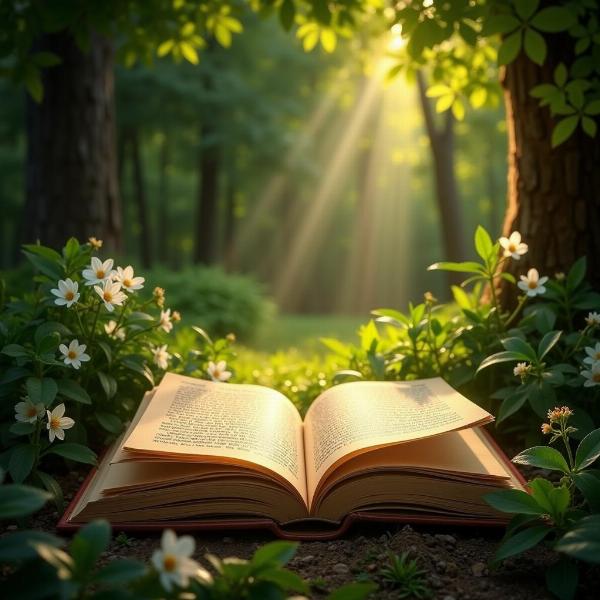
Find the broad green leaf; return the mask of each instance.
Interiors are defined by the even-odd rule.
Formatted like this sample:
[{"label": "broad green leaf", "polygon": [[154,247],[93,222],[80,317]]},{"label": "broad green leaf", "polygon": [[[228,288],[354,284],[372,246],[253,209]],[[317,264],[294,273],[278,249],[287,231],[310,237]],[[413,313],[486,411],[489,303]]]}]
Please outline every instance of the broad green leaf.
[{"label": "broad green leaf", "polygon": [[71,379],[60,379],[58,382],[58,393],[66,398],[85,404],[91,404],[92,402],[90,397],[86,390],[76,381]]},{"label": "broad green leaf", "polygon": [[555,486],[549,481],[541,478],[537,478],[529,483],[531,490],[532,496],[541,507],[555,520],[560,520],[568,508],[570,504],[571,497],[568,488],[561,486]]},{"label": "broad green leaf", "polygon": [[117,389],[117,383],[115,379],[111,376],[101,371],[97,371],[96,374],[104,391],[107,398],[109,399],[113,397],[116,393]]},{"label": "broad green leaf", "polygon": [[2,348],[2,354],[15,358],[27,357],[31,354],[26,348],[18,344],[8,344]]},{"label": "broad green leaf", "polygon": [[536,11],[539,5],[539,0],[518,0],[514,3],[514,7],[518,16],[520,17],[522,21],[527,21]]},{"label": "broad green leaf", "polygon": [[28,435],[32,433],[35,428],[35,424],[33,423],[16,422],[11,425],[9,429],[10,432],[16,435]]},{"label": "broad green leaf", "polygon": [[8,469],[12,478],[15,483],[21,483],[29,476],[34,464],[36,455],[34,446],[30,444],[22,444],[14,448],[10,456]]},{"label": "broad green leaf", "polygon": [[331,53],[335,50],[337,43],[337,36],[334,30],[330,28],[323,28],[320,33],[320,41],[323,48],[327,53]]},{"label": "broad green leaf", "polygon": [[352,357],[352,352],[351,347],[338,340],[334,338],[320,338],[320,342],[325,345],[328,349],[341,356],[348,358]]},{"label": "broad green leaf", "polygon": [[479,225],[476,230],[474,238],[475,247],[478,254],[483,260],[487,262],[491,257],[493,251],[494,245],[490,236],[486,229],[480,225]]},{"label": "broad green leaf", "polygon": [[110,524],[104,520],[96,520],[87,524],[76,534],[71,543],[70,548],[70,552],[74,561],[76,571],[85,577],[94,567],[96,562],[100,556],[107,548],[110,541],[111,531]]},{"label": "broad green leaf", "polygon": [[557,450],[553,448],[545,446],[535,446],[520,453],[511,460],[515,463],[533,466],[545,469],[562,471],[564,473],[569,473],[570,469],[563,455]]},{"label": "broad green leaf", "polygon": [[547,53],[547,46],[543,36],[533,29],[529,28],[525,30],[524,37],[524,49],[526,54],[532,61],[541,66],[545,61]]},{"label": "broad green leaf", "polygon": [[592,511],[600,513],[600,475],[585,471],[580,473],[576,473],[573,478],[575,485],[583,495],[585,499],[588,503]]},{"label": "broad green leaf", "polygon": [[64,547],[64,540],[46,532],[31,530],[22,530],[0,537],[0,561],[8,563],[15,563],[24,560],[30,560],[37,557],[37,553],[34,547],[35,544],[41,543],[57,547]]},{"label": "broad green leaf", "polygon": [[96,412],[96,417],[101,426],[108,431],[114,434],[120,433],[123,427],[122,423],[118,416],[107,412],[100,411]]},{"label": "broad green leaf", "polygon": [[591,563],[600,564],[600,515],[595,514],[585,517],[576,523],[577,524],[559,540],[555,547],[555,550],[562,552],[574,558]]},{"label": "broad green leaf", "polygon": [[557,563],[546,569],[545,577],[548,590],[560,600],[572,600],[576,594],[579,576],[579,570],[575,561],[571,560],[566,557],[562,557]]},{"label": "broad green leaf", "polygon": [[562,334],[562,331],[550,331],[544,335],[538,346],[538,359],[540,360],[544,358],[548,353],[556,344],[559,340]]},{"label": "broad green leaf", "polygon": [[[180,50],[183,57],[189,62],[195,65],[199,64],[199,57],[196,48],[190,43],[185,41],[181,41],[179,45]],[[226,46],[229,44],[223,44],[219,38],[219,42],[224,46]]]},{"label": "broad green leaf", "polygon": [[469,261],[463,262],[438,262],[429,266],[427,270],[441,270],[457,272],[477,273],[483,275],[484,273],[484,269],[481,264]]},{"label": "broad green leaf", "polygon": [[485,32],[487,35],[502,34],[507,34],[517,29],[520,25],[520,21],[515,16],[508,14],[500,14],[498,15],[491,15],[486,21],[484,25]]},{"label": "broad green leaf", "polygon": [[556,147],[568,139],[575,130],[579,121],[579,115],[571,115],[559,121],[554,128],[552,134],[552,148]]},{"label": "broad green leaf", "polygon": [[50,498],[48,493],[39,489],[19,484],[6,484],[0,486],[0,520],[4,520],[25,517],[41,509]]},{"label": "broad green leaf", "polygon": [[433,98],[448,95],[448,94],[453,95],[453,91],[449,86],[442,84],[438,84],[431,86],[427,89],[426,93],[427,97]]},{"label": "broad green leaf", "polygon": [[294,23],[296,11],[294,1],[292,0],[283,0],[279,10],[279,16],[280,22],[282,26],[286,31],[290,30]]},{"label": "broad green leaf", "polygon": [[54,379],[45,377],[44,378],[30,377],[26,381],[26,388],[30,399],[34,404],[43,403],[47,408],[51,405],[57,395],[58,389],[57,383]]},{"label": "broad green leaf", "polygon": [[366,582],[364,583],[352,583],[344,585],[327,596],[326,600],[364,600],[377,590],[377,584],[370,582]]},{"label": "broad green leaf", "polygon": [[38,470],[34,472],[34,477],[40,480],[43,486],[51,495],[53,501],[61,513],[64,509],[64,498],[61,486],[53,477],[46,473]]},{"label": "broad green leaf", "polygon": [[563,87],[566,82],[568,74],[565,64],[561,62],[556,66],[554,73],[554,81],[558,87]]},{"label": "broad green leaf", "polygon": [[600,114],[600,99],[596,99],[598,100],[593,100],[587,104],[586,105],[584,111],[584,113],[588,115],[595,116]]},{"label": "broad green leaf", "polygon": [[506,398],[502,402],[498,414],[497,421],[498,425],[500,423],[513,414],[520,410],[525,403],[527,399],[526,391],[519,389],[517,391]]},{"label": "broad green leaf", "polygon": [[558,32],[567,30],[576,23],[576,19],[569,9],[561,6],[552,6],[540,10],[531,20],[532,25],[541,31],[548,33]]},{"label": "broad green leaf", "polygon": [[493,492],[484,496],[485,501],[498,511],[509,513],[536,515],[542,515],[545,511],[530,494],[520,490],[501,490],[503,491]]},{"label": "broad green leaf", "polygon": [[575,459],[575,470],[581,470],[589,466],[600,457],[600,428],[598,428],[586,435],[580,443],[577,449]]},{"label": "broad green leaf", "polygon": [[507,36],[503,41],[498,52],[498,64],[501,66],[509,64],[515,60],[520,53],[522,42],[522,34],[521,30],[517,30],[517,31]]},{"label": "broad green leaf", "polygon": [[503,351],[489,356],[482,361],[477,370],[477,373],[482,370],[490,366],[506,362],[512,362],[520,360],[525,360],[529,359],[521,354],[510,351]]},{"label": "broad green leaf", "polygon": [[593,118],[586,116],[582,116],[582,127],[585,133],[590,137],[595,138],[597,131],[597,127],[596,123]]},{"label": "broad green leaf", "polygon": [[524,340],[518,337],[509,337],[500,341],[506,350],[520,355],[526,358],[528,361],[535,362],[537,357],[534,349]]},{"label": "broad green leaf", "polygon": [[290,570],[277,567],[260,572],[260,580],[274,583],[283,590],[304,594],[308,594],[310,590],[308,584],[298,575]]},{"label": "broad green leaf", "polygon": [[147,571],[146,565],[140,561],[128,558],[124,559],[113,560],[99,570],[94,577],[94,582],[113,585],[118,584],[123,584],[141,578]]},{"label": "broad green leaf", "polygon": [[495,560],[499,561],[515,555],[520,554],[534,547],[542,541],[552,530],[548,527],[539,525],[525,529],[505,540],[498,549],[495,556]]},{"label": "broad green leaf", "polygon": [[267,544],[259,548],[254,554],[251,561],[254,566],[263,566],[267,565],[274,566],[283,566],[294,556],[297,550],[298,544],[293,542],[281,541],[275,541]]},{"label": "broad green leaf", "polygon": [[81,444],[69,442],[55,443],[48,449],[48,453],[56,454],[68,459],[87,464],[96,465],[97,457],[93,451],[87,447]]},{"label": "broad green leaf", "polygon": [[567,275],[566,282],[568,291],[572,292],[576,290],[584,280],[587,269],[587,260],[585,256],[581,256],[571,267]]}]

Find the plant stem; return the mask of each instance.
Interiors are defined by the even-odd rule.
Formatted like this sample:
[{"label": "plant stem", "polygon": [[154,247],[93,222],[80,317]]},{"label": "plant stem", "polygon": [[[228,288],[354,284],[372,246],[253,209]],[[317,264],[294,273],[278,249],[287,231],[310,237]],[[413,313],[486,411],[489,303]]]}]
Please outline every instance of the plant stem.
[{"label": "plant stem", "polygon": [[100,309],[102,302],[98,302],[97,307],[96,309],[93,323],[90,338],[90,342],[94,340],[96,331],[96,327]]},{"label": "plant stem", "polygon": [[562,438],[568,455],[569,463],[571,470],[574,468],[574,461],[571,448],[569,442],[569,438],[563,429],[561,436]]},{"label": "plant stem", "polygon": [[527,295],[524,295],[519,298],[519,301],[517,306],[506,322],[505,325],[507,327],[510,325],[517,316],[524,305],[527,299]]}]

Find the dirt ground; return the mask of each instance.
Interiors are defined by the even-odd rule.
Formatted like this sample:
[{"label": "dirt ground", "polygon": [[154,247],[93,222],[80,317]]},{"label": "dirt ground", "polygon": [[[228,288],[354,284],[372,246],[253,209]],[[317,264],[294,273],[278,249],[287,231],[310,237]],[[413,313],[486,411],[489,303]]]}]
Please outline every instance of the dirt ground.
[{"label": "dirt ground", "polygon": [[[399,591],[384,583],[380,570],[387,563],[389,553],[408,552],[419,560],[434,598],[442,600],[477,600],[481,599],[532,600],[552,598],[545,590],[544,575],[545,568],[552,564],[552,554],[545,548],[535,549],[516,559],[509,559],[496,571],[487,567],[503,532],[494,529],[472,528],[442,528],[433,526],[385,525],[364,525],[355,528],[341,540],[326,542],[302,542],[289,567],[312,583],[313,599],[324,598],[328,592],[345,583],[358,580],[372,580],[379,584],[379,589],[372,597],[378,599],[400,598]],[[223,557],[230,556],[249,557],[258,546],[273,539],[270,535],[247,532],[241,535],[227,534],[196,534],[196,558],[202,563],[205,554],[210,553]],[[159,543],[158,535],[126,535],[115,528],[111,545],[103,560],[119,557],[134,557],[147,561]],[[587,599],[598,598],[597,592],[600,582],[600,569],[586,569],[582,574],[577,598]],[[53,532],[59,514],[49,506],[35,516],[31,524],[33,528]],[[83,480],[84,471],[71,473],[60,478],[69,501]]]}]

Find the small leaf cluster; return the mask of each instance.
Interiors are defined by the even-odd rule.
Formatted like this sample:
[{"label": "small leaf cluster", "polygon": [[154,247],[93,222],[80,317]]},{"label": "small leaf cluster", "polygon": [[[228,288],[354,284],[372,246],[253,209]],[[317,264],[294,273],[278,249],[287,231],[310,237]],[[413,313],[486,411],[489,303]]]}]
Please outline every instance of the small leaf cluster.
[{"label": "small leaf cluster", "polygon": [[[279,541],[267,544],[259,548],[249,560],[234,558],[221,559],[210,554],[205,558],[214,571],[214,575],[202,568],[198,569],[197,576],[190,579],[187,586],[169,590],[163,587],[156,569],[140,560],[129,558],[113,559],[107,562],[101,559],[111,541],[111,528],[109,522],[98,520],[85,525],[66,546],[65,540],[48,533],[27,529],[21,529],[0,538],[0,559],[8,568],[3,584],[3,594],[18,598],[93,599],[153,600],[184,597],[202,600],[257,599],[268,598],[284,600],[292,593],[298,598],[310,592],[309,584],[285,566],[296,553],[297,543]],[[0,522],[22,520],[40,509],[50,497],[48,493],[32,487],[18,484],[0,484]],[[346,585],[327,596],[329,600],[353,599],[360,600],[367,598],[376,587],[373,583],[357,583]]]},{"label": "small leaf cluster", "polygon": [[557,563],[548,569],[546,576],[547,588],[562,600],[568,600],[574,597],[577,586],[579,569],[577,561],[599,564],[600,524],[600,470],[591,468],[600,456],[600,429],[595,429],[582,439],[573,457],[569,436],[576,430],[567,423],[573,413],[566,407],[549,412],[548,416],[553,424],[551,443],[562,438],[568,459],[556,449],[546,446],[538,446],[527,449],[513,458],[513,462],[559,473],[560,480],[557,484],[539,476],[529,482],[529,493],[519,490],[503,490],[486,495],[487,502],[497,510],[514,515],[507,528],[504,538],[495,555],[496,562],[522,553],[544,542],[560,554]]},{"label": "small leaf cluster", "polygon": [[426,572],[420,568],[416,558],[410,558],[408,552],[404,552],[399,555],[390,553],[389,558],[389,563],[381,570],[381,574],[385,582],[391,586],[398,589],[398,598],[413,598],[422,599],[432,597],[432,592],[427,584],[425,576]]}]

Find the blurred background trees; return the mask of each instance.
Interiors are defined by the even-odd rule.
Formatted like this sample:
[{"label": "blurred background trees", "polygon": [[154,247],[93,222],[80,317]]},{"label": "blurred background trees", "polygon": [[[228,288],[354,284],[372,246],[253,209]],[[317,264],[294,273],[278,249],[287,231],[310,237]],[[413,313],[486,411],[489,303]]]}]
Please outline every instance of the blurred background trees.
[{"label": "blurred background trees", "polygon": [[[3,212],[2,265],[14,264],[19,241],[37,239],[57,246],[68,235],[103,237],[108,249],[140,261],[144,266],[165,265],[174,270],[194,262],[255,275],[285,311],[360,312],[378,305],[398,305],[430,288],[443,297],[448,292],[422,270],[437,258],[466,259],[464,235],[479,221],[499,234],[506,197],[506,130],[510,144],[509,208],[503,228],[519,228],[532,244],[532,258],[541,270],[564,270],[578,254],[594,254],[598,217],[593,170],[599,146],[589,123],[596,109],[598,60],[592,20],[599,7],[586,1],[549,3],[500,1],[406,2],[391,7],[372,1],[285,0],[276,2],[135,2],[2,2],[0,41],[7,76],[28,89],[27,101],[19,87],[2,81],[0,113],[0,190]],[[528,94],[536,84],[556,80],[556,65],[563,59],[569,67],[563,81],[547,93],[562,94],[562,102],[547,100],[558,119]],[[505,76],[508,128],[501,107],[496,52],[499,45]],[[556,121],[571,119],[558,133],[568,142],[551,149],[557,140]],[[569,11],[544,17],[547,6]],[[599,270],[591,257],[591,277]]]}]

